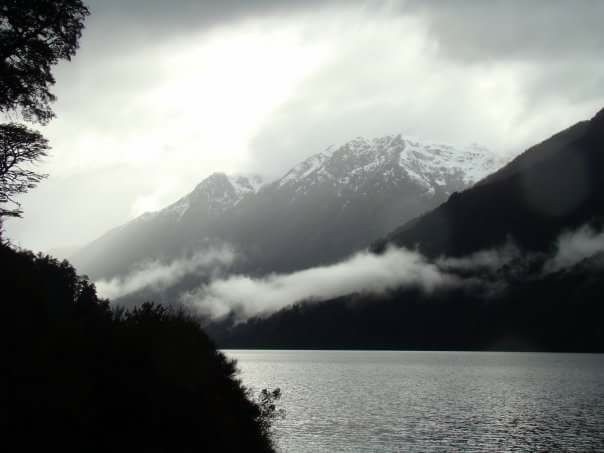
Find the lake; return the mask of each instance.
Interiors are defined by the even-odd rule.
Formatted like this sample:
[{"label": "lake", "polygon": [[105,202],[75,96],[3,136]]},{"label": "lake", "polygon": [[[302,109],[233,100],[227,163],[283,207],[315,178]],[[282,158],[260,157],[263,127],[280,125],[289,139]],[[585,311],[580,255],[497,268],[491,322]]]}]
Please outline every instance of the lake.
[{"label": "lake", "polygon": [[517,451],[604,451],[604,355],[580,354],[477,352],[323,351],[227,350],[227,355],[238,360],[242,380],[246,386],[256,389],[280,387],[283,394],[280,405],[288,414],[276,424],[275,430],[280,452],[296,452]]}]

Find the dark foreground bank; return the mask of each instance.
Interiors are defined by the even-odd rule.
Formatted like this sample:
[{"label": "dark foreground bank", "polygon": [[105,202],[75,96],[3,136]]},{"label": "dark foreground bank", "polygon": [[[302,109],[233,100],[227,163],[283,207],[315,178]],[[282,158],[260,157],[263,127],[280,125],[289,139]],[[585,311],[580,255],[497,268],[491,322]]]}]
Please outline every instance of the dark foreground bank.
[{"label": "dark foreground bank", "polygon": [[238,379],[235,363],[217,351],[196,320],[185,313],[150,304],[128,312],[110,309],[108,302],[97,298],[94,286],[76,273],[66,261],[59,262],[47,256],[37,256],[2,245],[0,249],[0,268],[2,363],[3,370],[0,374],[0,426],[4,447],[11,445],[18,451],[60,450],[65,452],[124,451],[133,452],[246,451],[273,452],[270,428],[274,412],[273,400],[279,396],[268,393],[255,400]]}]

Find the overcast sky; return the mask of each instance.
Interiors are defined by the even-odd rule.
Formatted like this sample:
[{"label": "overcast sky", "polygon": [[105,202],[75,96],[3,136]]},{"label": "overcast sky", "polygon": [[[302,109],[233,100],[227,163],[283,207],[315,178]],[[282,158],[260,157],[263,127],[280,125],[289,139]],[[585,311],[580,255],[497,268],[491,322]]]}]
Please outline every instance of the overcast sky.
[{"label": "overcast sky", "polygon": [[36,250],[81,245],[146,211],[157,210],[189,192],[198,182],[213,172],[241,173],[256,172],[273,178],[307,156],[360,135],[368,137],[401,133],[452,143],[479,142],[502,154],[516,153],[604,107],[604,2],[598,1],[382,1],[172,0],[88,0],[91,11],[77,57],[55,68],[56,119],[42,131],[50,138],[54,151],[40,168],[51,176],[23,198],[24,219],[7,221],[8,235],[16,244]]}]

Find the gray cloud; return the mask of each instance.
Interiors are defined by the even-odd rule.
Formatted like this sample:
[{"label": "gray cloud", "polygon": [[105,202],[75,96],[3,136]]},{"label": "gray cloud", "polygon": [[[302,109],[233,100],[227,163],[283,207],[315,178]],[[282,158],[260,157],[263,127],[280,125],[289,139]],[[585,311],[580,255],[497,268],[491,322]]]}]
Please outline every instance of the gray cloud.
[{"label": "gray cloud", "polygon": [[[134,48],[158,44],[163,40],[194,33],[207,32],[223,27],[227,27],[242,21],[266,18],[284,19],[308,10],[316,12],[330,10],[346,5],[362,4],[361,0],[332,0],[328,2],[317,0],[182,0],[168,2],[161,0],[87,0],[92,15],[88,20],[86,44],[97,52],[105,53],[108,43],[119,41],[120,45]],[[112,34],[106,34],[109,26]]]},{"label": "gray cloud", "polygon": [[[144,27],[155,26],[164,29],[182,30],[190,26],[204,26],[222,24],[229,21],[272,14],[288,14],[295,13],[299,10],[315,9],[319,5],[325,5],[325,2],[318,0],[242,0],[181,0],[173,2],[167,2],[163,0],[87,0],[92,16],[92,20],[105,21],[109,19],[119,22],[123,22]],[[329,2],[333,5],[345,3],[344,1],[337,0]]]},{"label": "gray cloud", "polygon": [[514,65],[523,69],[523,84],[519,87],[524,101],[524,117],[539,115],[549,106],[560,109],[560,104],[575,105],[597,100],[592,108],[595,112],[604,101],[604,64],[600,56],[604,45],[604,32],[601,25],[601,19],[604,15],[604,3],[597,0],[588,0],[571,3],[564,0],[538,0],[527,2],[519,0],[497,0],[486,2],[478,0],[468,0],[461,2],[448,2],[411,0],[400,4],[396,9],[399,13],[416,16],[423,22],[439,56],[446,60],[466,66],[489,65]]},{"label": "gray cloud", "polygon": [[401,4],[395,9],[404,14],[417,15],[425,21],[430,34],[438,44],[439,52],[446,57],[469,62],[507,60],[548,60],[562,58],[573,60],[585,58],[591,59],[599,55],[604,47],[604,34],[600,21],[604,14],[604,3],[597,0],[587,0],[570,3],[564,0],[535,0],[528,2],[520,0],[494,0],[490,1],[472,0],[452,2],[412,0]]},{"label": "gray cloud", "polygon": [[566,56],[579,57],[599,54],[604,46],[604,35],[601,31],[601,18],[604,14],[604,5],[599,0],[585,0],[571,4],[564,0],[536,0],[529,2],[518,0],[497,0],[486,2],[479,0],[467,0],[455,2],[444,2],[436,0],[396,0],[392,1],[334,0],[327,2],[316,0],[182,0],[171,2],[159,0],[88,0],[92,15],[89,20],[90,27],[111,25],[113,34],[108,39],[133,31],[157,39],[169,34],[182,34],[192,30],[200,30],[229,25],[238,21],[270,17],[285,18],[302,14],[314,14],[346,8],[362,11],[368,14],[382,13],[390,16],[419,17],[425,24],[432,38],[437,41],[440,51],[446,56],[467,61],[528,58],[539,59]]}]

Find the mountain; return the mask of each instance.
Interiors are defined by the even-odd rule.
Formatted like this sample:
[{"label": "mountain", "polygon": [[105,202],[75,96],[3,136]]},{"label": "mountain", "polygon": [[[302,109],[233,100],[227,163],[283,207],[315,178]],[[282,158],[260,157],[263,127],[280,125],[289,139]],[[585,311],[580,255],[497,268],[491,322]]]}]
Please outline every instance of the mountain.
[{"label": "mountain", "polygon": [[371,140],[358,138],[336,149],[315,155],[296,166],[281,178],[260,190],[257,196],[246,201],[225,216],[223,237],[243,251],[253,265],[249,268],[256,274],[278,271],[286,272],[332,262],[347,256],[357,250],[368,246],[374,238],[381,236],[403,222],[442,203],[454,191],[461,190],[499,167],[501,163],[495,155],[476,145],[465,148],[458,148],[406,139],[400,136],[390,136]]},{"label": "mountain", "polygon": [[458,147],[421,141],[396,135],[372,139],[357,138],[343,145],[312,156],[294,167],[279,179],[266,184],[257,176],[232,177],[218,172],[205,179],[189,194],[161,211],[147,214],[109,232],[74,255],[72,260],[80,271],[96,279],[124,275],[143,261],[156,260],[167,262],[216,244],[227,243],[233,246],[241,257],[236,266],[236,271],[257,274],[290,271],[336,260],[364,247],[402,223],[444,202],[451,193],[462,190],[498,168],[503,163],[496,155],[477,145]]},{"label": "mountain", "polygon": [[[262,185],[262,179],[259,175],[245,176],[227,176],[221,173],[215,173],[203,181],[189,194],[156,214],[180,221],[185,217],[200,220],[206,220],[217,217],[226,211],[234,207],[247,196],[255,194]],[[147,219],[153,218],[154,214],[148,214]]]},{"label": "mountain", "polygon": [[436,209],[404,225],[376,243],[373,249],[378,250],[388,244],[411,247],[417,245],[423,253],[433,257],[442,254],[457,256],[497,246],[511,238],[525,250],[544,251],[551,247],[557,236],[566,229],[575,229],[589,222],[601,223],[604,216],[604,180],[602,176],[604,169],[604,109],[589,121],[577,124],[530,149],[497,172],[462,193],[451,196],[448,201]]},{"label": "mountain", "polygon": [[159,212],[146,213],[131,221],[110,231],[90,244],[82,248],[69,258],[79,270],[92,278],[107,278],[125,274],[139,263],[152,260],[169,261],[189,252],[207,247],[211,239],[204,232],[220,231],[220,223],[224,214],[235,207],[245,199],[254,195],[262,185],[262,179],[258,176],[238,176],[230,177],[220,173],[215,173],[198,184],[192,192]]},{"label": "mountain", "polygon": [[[446,203],[408,222],[372,245],[378,257],[388,246],[402,246],[421,251],[434,266],[430,271],[436,271],[444,256],[460,258],[460,270],[452,274],[468,283],[424,292],[413,285],[374,294],[354,294],[319,303],[301,302],[277,312],[235,323],[229,318],[215,322],[208,327],[221,347],[399,349],[471,349],[571,351],[604,351],[604,328],[600,321],[604,315],[601,295],[604,290],[604,257],[596,240],[579,236],[569,244],[587,258],[553,271],[547,265],[555,253],[560,253],[560,237],[569,231],[581,232],[589,224],[594,231],[602,231],[604,215],[604,115],[603,109],[590,120],[576,124],[533,147],[501,169],[461,193],[453,193]],[[519,248],[520,255],[499,265],[492,271],[468,267],[472,259],[493,260],[493,255],[476,253],[494,249],[511,240]]]}]

